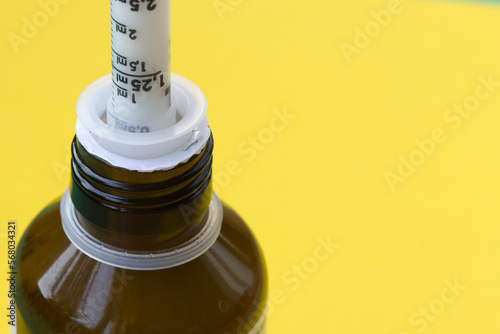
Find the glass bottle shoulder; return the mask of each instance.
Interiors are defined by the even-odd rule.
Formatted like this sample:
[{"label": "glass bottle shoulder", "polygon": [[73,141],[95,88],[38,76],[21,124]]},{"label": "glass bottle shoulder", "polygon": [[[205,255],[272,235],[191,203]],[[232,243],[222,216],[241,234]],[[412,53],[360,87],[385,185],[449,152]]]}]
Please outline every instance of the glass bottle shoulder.
[{"label": "glass bottle shoulder", "polygon": [[259,246],[248,227],[236,213],[226,206],[220,235],[212,247],[198,258],[178,267],[152,271],[140,271],[117,268],[96,261],[79,251],[67,238],[62,228],[58,202],[48,207],[33,221],[20,242],[18,252],[18,293],[17,304],[25,323],[33,333],[151,333],[248,333],[264,310],[267,293],[267,280],[264,262]]}]

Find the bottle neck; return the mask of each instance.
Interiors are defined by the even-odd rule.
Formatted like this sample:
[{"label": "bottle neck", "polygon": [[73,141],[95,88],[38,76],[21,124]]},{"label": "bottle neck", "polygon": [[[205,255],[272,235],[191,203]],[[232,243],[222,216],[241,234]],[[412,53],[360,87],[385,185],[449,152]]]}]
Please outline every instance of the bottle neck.
[{"label": "bottle neck", "polygon": [[156,251],[167,249],[192,239],[203,227],[203,221],[212,198],[211,168],[212,164],[213,140],[211,135],[204,149],[197,155],[169,170],[164,171],[144,172],[129,170],[113,166],[103,160],[92,155],[81,145],[76,137],[72,143],[72,153],[70,195],[76,211],[76,216],[81,226],[90,236],[112,248],[140,251]]}]

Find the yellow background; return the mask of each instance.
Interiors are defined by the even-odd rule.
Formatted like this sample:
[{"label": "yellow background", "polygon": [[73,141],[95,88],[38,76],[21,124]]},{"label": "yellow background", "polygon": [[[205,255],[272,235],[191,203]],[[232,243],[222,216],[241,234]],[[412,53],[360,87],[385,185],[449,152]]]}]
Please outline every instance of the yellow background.
[{"label": "yellow background", "polygon": [[[268,333],[382,333],[386,334],[441,333],[500,334],[500,135],[500,86],[458,125],[444,121],[449,109],[473,98],[481,77],[500,82],[500,7],[484,4],[401,0],[399,11],[377,32],[372,11],[387,10],[391,0],[351,1],[220,0],[231,8],[221,14],[216,11],[213,0],[193,1],[172,1],[172,70],[194,81],[205,93],[209,103],[208,114],[216,142],[214,172],[223,181],[229,161],[240,166],[225,182],[219,181],[219,195],[239,212],[251,226],[264,249],[268,264],[273,309],[268,321]],[[76,120],[75,105],[78,95],[90,82],[110,72],[109,1],[72,0],[60,6],[58,13],[16,52],[9,41],[8,33],[21,34],[23,16],[29,20],[42,10],[37,0],[6,1],[0,15],[0,125],[0,196],[1,272],[6,272],[5,237],[7,220],[14,219],[22,231],[44,206],[66,189],[69,177],[69,148]],[[416,140],[427,141],[437,127],[446,137],[403,182],[398,182],[392,190],[386,179],[386,172],[398,173],[399,158],[420,157]],[[241,152],[251,137],[268,134],[276,109],[296,116],[252,157]],[[346,59],[341,49],[342,43],[355,45],[356,29],[372,28],[370,42]],[[329,239],[340,246],[320,262],[314,257],[321,240]],[[458,282],[462,289],[454,296],[446,286]],[[5,281],[1,290],[1,310],[7,305]],[[0,328],[7,332],[6,319],[2,315]],[[419,314],[430,309],[428,319]],[[299,267],[305,274],[295,274]]]}]

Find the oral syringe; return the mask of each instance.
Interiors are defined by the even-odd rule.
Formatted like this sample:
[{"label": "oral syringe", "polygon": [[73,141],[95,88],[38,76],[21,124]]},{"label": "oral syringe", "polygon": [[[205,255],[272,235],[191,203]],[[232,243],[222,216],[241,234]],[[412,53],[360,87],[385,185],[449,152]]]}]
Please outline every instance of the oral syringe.
[{"label": "oral syringe", "polygon": [[190,81],[170,72],[170,0],[111,0],[112,74],[95,81],[80,96],[77,106],[78,119],[76,129],[78,139],[89,152],[118,167],[143,171],[164,170],[184,161],[201,151],[210,136],[210,131],[206,117],[206,100],[202,91]]},{"label": "oral syringe", "polygon": [[107,123],[117,129],[130,132],[149,132],[161,130],[175,124],[175,113],[171,107],[170,74],[170,0],[134,0],[130,1],[120,0],[111,0],[111,41],[112,63],[112,103],[107,112]]}]

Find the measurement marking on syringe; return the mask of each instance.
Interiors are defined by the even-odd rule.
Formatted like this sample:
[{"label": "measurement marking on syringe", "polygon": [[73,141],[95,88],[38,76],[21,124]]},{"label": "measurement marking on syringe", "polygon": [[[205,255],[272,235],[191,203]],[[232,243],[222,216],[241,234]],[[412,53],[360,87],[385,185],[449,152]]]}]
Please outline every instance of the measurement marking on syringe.
[{"label": "measurement marking on syringe", "polygon": [[112,64],[113,69],[114,69],[121,74],[125,75],[125,76],[142,78],[145,77],[156,77],[161,74],[162,74],[162,71],[159,71],[152,74],[138,75],[127,73],[120,70],[113,65]]},{"label": "measurement marking on syringe", "polygon": [[117,21],[113,16],[114,15],[111,15],[111,19],[116,23],[125,27],[126,27],[126,25],[121,23],[122,22]]},{"label": "measurement marking on syringe", "polygon": [[126,30],[127,26],[126,25],[118,21],[111,15],[111,19],[119,26],[124,27]]},{"label": "measurement marking on syringe", "polygon": [[[122,58],[127,59],[127,57],[123,56],[117,52],[115,51],[113,47],[111,47],[112,52],[116,54],[118,56]],[[113,44],[113,42],[110,43]]]},{"label": "measurement marking on syringe", "polygon": [[[130,5],[130,10],[133,12],[139,12],[140,8],[141,8],[140,4],[142,1],[143,5],[146,1],[148,2],[147,5],[146,9],[149,11],[153,11],[157,8],[157,4],[155,4],[155,1],[157,0],[131,0],[129,1]],[[127,4],[126,1],[122,1],[120,0],[118,1],[125,5]],[[111,6],[113,6],[113,2],[112,1]]]},{"label": "measurement marking on syringe", "polygon": [[112,79],[113,84],[118,88],[126,92],[128,92],[128,89],[122,87],[116,83],[114,79]]},{"label": "measurement marking on syringe", "polygon": [[118,21],[111,15],[111,20],[115,22],[116,23],[116,27],[115,28],[117,32],[127,35],[127,31],[131,32],[128,35],[131,40],[135,40],[138,38],[136,29],[126,28],[128,27],[124,24]]}]

